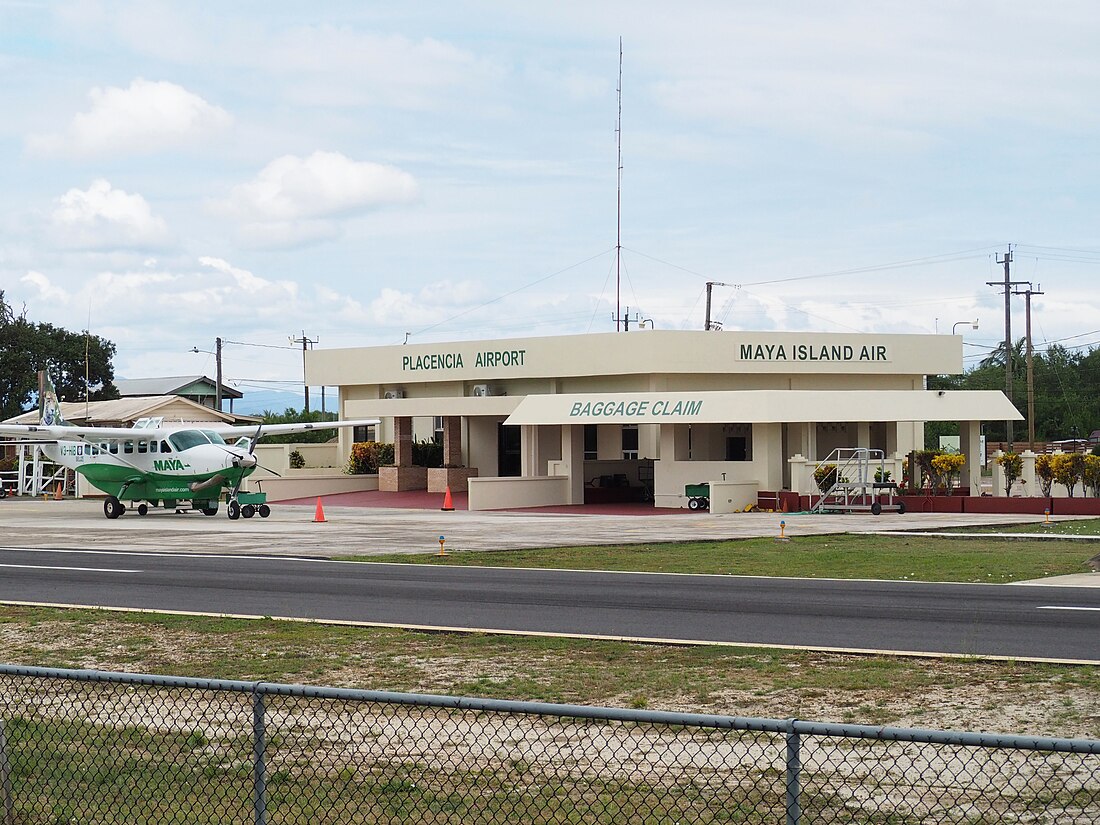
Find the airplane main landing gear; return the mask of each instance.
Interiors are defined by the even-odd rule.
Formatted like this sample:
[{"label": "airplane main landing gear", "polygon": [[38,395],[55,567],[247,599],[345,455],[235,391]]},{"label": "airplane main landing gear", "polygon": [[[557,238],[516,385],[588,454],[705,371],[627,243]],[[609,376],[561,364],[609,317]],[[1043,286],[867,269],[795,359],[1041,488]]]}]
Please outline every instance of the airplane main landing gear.
[{"label": "airplane main landing gear", "polygon": [[149,508],[146,503],[142,503],[137,506],[136,510],[139,516],[145,516],[149,513]]},{"label": "airplane main landing gear", "polygon": [[117,519],[124,513],[126,508],[118,498],[114,496],[108,496],[103,505],[105,517],[109,519]]}]

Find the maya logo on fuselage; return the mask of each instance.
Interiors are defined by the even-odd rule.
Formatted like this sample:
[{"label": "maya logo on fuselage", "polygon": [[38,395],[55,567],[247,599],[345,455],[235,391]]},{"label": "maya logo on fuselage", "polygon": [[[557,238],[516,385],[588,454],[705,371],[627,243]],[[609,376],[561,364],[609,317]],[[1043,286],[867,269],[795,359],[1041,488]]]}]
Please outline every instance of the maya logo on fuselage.
[{"label": "maya logo on fuselage", "polygon": [[153,460],[153,466],[155,471],[182,471],[188,469],[190,465],[185,465],[178,459],[166,459],[164,460]]}]

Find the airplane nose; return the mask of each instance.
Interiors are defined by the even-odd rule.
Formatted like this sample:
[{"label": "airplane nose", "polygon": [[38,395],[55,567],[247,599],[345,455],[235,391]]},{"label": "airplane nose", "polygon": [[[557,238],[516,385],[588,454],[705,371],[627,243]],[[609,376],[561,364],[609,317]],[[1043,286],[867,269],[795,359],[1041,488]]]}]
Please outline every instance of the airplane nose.
[{"label": "airplane nose", "polygon": [[257,465],[257,460],[255,456],[247,453],[234,453],[231,460],[231,466],[247,469],[255,468]]}]

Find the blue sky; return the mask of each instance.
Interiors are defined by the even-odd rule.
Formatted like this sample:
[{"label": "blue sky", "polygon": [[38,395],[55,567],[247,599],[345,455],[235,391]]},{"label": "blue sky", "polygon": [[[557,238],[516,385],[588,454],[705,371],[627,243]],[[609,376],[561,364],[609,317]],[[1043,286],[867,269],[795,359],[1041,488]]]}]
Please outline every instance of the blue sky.
[{"label": "blue sky", "polygon": [[[616,103],[619,37],[623,38],[622,306],[662,328],[702,328],[706,280],[738,285],[715,289],[714,315],[729,329],[948,333],[956,321],[978,318],[979,330],[965,329],[969,364],[1003,338],[1003,298],[985,282],[1003,277],[995,259],[1014,243],[1014,278],[1043,287],[1033,304],[1036,341],[1086,345],[1100,342],[1098,179],[1100,175],[1100,8],[1090,3],[956,2],[416,3],[62,3],[0,0],[0,152],[0,288],[33,319],[93,331],[117,342],[116,373],[129,377],[214,372],[211,356],[188,352],[227,338],[225,374],[248,389],[301,378],[301,360],[286,339],[303,332],[328,347],[614,330],[615,303]],[[1013,330],[1023,332],[1023,302],[1016,298]]]}]

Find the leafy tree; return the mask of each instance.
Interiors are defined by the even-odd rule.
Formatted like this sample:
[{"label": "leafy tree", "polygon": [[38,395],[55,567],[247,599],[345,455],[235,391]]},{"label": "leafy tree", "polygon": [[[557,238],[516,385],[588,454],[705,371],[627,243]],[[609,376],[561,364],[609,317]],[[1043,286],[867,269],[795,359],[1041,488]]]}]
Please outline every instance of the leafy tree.
[{"label": "leafy tree", "polygon": [[1014,483],[1020,476],[1023,470],[1023,461],[1020,455],[1013,453],[1004,453],[996,458],[995,461],[1002,466],[1004,472],[1005,494],[1007,496],[1011,495],[1011,490]]},{"label": "leafy tree", "polygon": [[1084,473],[1084,457],[1077,454],[1059,454],[1052,455],[1050,464],[1054,479],[1058,483],[1063,485],[1067,490],[1069,497],[1073,497],[1077,483],[1081,480]]},{"label": "leafy tree", "polygon": [[[335,413],[315,411],[305,412],[288,407],[280,414],[266,409],[262,414],[263,424],[274,424],[308,422],[319,423],[338,419]],[[282,435],[263,436],[260,441],[269,444],[294,443],[325,443],[337,437],[337,431],[333,429],[322,429]]]},{"label": "leafy tree", "polygon": [[[25,308],[17,314],[4,298],[4,292],[0,289],[0,420],[20,414],[30,408],[38,392],[37,371],[43,369],[47,370],[61,401],[83,401],[87,394],[88,400],[105,400],[119,397],[117,388],[113,385],[115,345],[107,339],[81,332],[73,332],[45,323],[33,323],[27,319]],[[87,352],[88,383],[85,385],[85,358]]]}]

